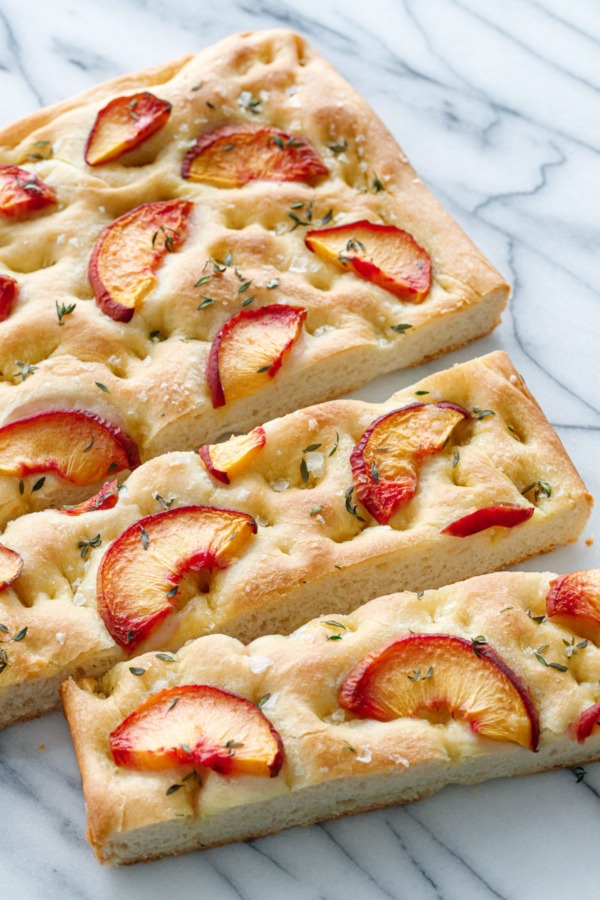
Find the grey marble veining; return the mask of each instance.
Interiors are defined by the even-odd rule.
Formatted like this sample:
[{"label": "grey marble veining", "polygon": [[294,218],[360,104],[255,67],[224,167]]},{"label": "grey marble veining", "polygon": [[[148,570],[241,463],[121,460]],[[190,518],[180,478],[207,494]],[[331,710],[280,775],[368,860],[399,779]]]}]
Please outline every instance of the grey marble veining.
[{"label": "grey marble veining", "polygon": [[[596,0],[505,0],[500,4],[476,0],[305,0],[301,3],[272,0],[221,0],[216,4],[193,0],[52,0],[0,0],[0,119],[4,124],[110,77],[197,50],[235,31],[283,25],[298,29],[368,98],[435,193],[514,285],[514,298],[500,328],[492,336],[426,367],[379,379],[358,394],[376,400],[430,371],[497,348],[506,348],[555,426],[592,492],[600,496],[598,383],[600,334],[598,249],[600,177],[600,9]],[[581,784],[570,770],[467,788],[454,787],[420,803],[279,834],[270,838],[120,870],[100,869],[84,839],[85,817],[76,763],[64,719],[57,714],[0,733],[1,894],[16,899],[200,897],[212,900],[331,900],[401,898],[432,900],[529,900],[536,897],[597,896],[600,870],[600,765],[589,766]],[[563,571],[600,565],[597,549],[581,542],[523,566]],[[584,536],[599,531],[596,512]]]}]

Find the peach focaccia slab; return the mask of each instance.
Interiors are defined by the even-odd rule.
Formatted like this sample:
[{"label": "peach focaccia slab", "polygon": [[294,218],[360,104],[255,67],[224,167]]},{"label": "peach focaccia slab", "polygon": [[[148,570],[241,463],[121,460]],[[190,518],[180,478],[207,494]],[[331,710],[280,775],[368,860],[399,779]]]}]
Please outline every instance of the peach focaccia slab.
[{"label": "peach focaccia slab", "polygon": [[[363,99],[296,34],[281,30],[234,36],[183,61],[113,80],[62,104],[37,112],[0,134],[0,426],[40,411],[66,407],[94,413],[126,432],[144,459],[175,449],[191,449],[233,430],[244,432],[261,421],[346,392],[387,371],[419,363],[489,332],[497,323],[508,294],[507,284],[423,186],[394,140]],[[23,493],[14,482],[13,516],[55,503],[57,470],[39,465],[26,473]],[[65,503],[88,496],[82,486],[66,495]],[[32,487],[47,470],[46,485],[32,493]]]},{"label": "peach focaccia slab", "polygon": [[[600,570],[559,577],[548,573],[494,573],[434,590],[395,594],[373,600],[346,617],[336,612],[307,623],[289,636],[267,635],[246,646],[229,637],[214,634],[189,643],[176,654],[152,652],[117,666],[100,680],[67,681],[61,689],[81,771],[88,815],[88,838],[102,863],[126,863],[272,833],[278,829],[421,798],[451,783],[470,783],[583,763],[600,756],[600,650]],[[586,620],[590,603],[596,613],[594,638],[583,638],[577,615]],[[570,606],[570,626],[551,615],[558,602]]]},{"label": "peach focaccia slab", "polygon": [[502,567],[576,539],[588,516],[591,500],[558,439],[504,353],[499,352],[430,376],[381,404],[339,400],[293,413],[226,443],[191,452],[170,453],[141,465],[118,491],[115,484],[110,507],[66,512],[47,510],[19,518],[6,528],[0,560],[0,619],[6,640],[0,677],[0,723],[38,715],[58,704],[57,686],[69,673],[98,674],[139,649],[177,649],[191,638],[215,631],[246,640],[275,631],[288,632],[322,611],[347,612],[366,600],[397,588],[419,590]]}]

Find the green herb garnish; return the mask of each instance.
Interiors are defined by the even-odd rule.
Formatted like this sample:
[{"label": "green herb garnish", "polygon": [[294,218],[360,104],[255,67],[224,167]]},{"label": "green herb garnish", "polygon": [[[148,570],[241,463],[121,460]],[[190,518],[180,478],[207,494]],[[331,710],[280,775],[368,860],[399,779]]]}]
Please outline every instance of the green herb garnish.
[{"label": "green herb garnish", "polygon": [[77,543],[77,546],[80,551],[80,556],[84,559],[86,558],[91,548],[97,548],[101,546],[102,542],[102,538],[99,532],[95,537],[89,540],[82,540]]},{"label": "green herb garnish", "polygon": [[60,304],[57,300],[55,303],[59,326],[64,325],[63,318],[73,313],[76,307],[76,303],[68,304]]}]

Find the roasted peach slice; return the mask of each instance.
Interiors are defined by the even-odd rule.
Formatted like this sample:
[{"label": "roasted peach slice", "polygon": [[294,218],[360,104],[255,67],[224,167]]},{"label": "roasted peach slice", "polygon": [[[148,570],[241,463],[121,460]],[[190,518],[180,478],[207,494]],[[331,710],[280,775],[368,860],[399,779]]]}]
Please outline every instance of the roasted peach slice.
[{"label": "roasted peach slice", "polygon": [[235,436],[224,442],[212,445],[205,445],[200,448],[199,454],[208,472],[217,480],[225,484],[229,484],[231,478],[243,470],[265,444],[266,438],[264,429],[259,426],[247,434]]},{"label": "roasted peach slice", "polygon": [[566,627],[599,645],[600,641],[600,569],[589,571],[581,571],[567,574],[552,581],[546,600],[546,613],[553,621]]},{"label": "roasted peach slice", "polygon": [[513,504],[500,504],[481,508],[454,521],[442,529],[442,533],[460,537],[467,537],[493,527],[502,527],[509,528],[517,526],[529,520],[535,511],[535,507],[526,507]]},{"label": "roasted peach slice", "polygon": [[15,551],[1,544],[0,545],[0,591],[4,589],[15,581],[22,573],[24,563],[20,555]]},{"label": "roasted peach slice", "polygon": [[148,91],[115,98],[99,111],[86,143],[84,153],[85,162],[92,167],[110,162],[140,145],[165,125],[170,115],[172,107],[170,103],[158,98]]},{"label": "roasted peach slice", "polygon": [[81,410],[50,410],[31,415],[3,426],[0,430],[0,474],[12,475],[21,477],[33,473],[53,472],[68,482],[82,486],[95,483],[111,473],[135,468],[141,463],[136,444],[119,428],[96,414]]},{"label": "roasted peach slice", "polygon": [[32,173],[12,165],[0,165],[0,213],[11,218],[18,218],[56,203],[57,199],[55,192],[51,187],[40,180]]},{"label": "roasted peach slice", "polygon": [[18,283],[14,278],[4,275],[0,275],[0,322],[6,320],[11,313],[18,298]]},{"label": "roasted peach slice", "polygon": [[210,685],[190,684],[163,690],[148,699],[124,720],[109,736],[111,754],[117,765],[140,770],[159,770],[182,766],[206,766],[223,775],[242,774],[276,777],[283,763],[283,746],[280,736],[255,703],[230,692]]},{"label": "roasted peach slice", "polygon": [[98,571],[97,582],[98,609],[111,636],[122,648],[131,651],[146,638],[177,604],[178,587],[185,573],[225,568],[244,548],[258,527],[249,515],[238,511],[202,506],[189,506],[172,509],[142,518],[131,525],[112,542],[102,560]]},{"label": "roasted peach slice", "polygon": [[144,204],[121,216],[104,229],[97,240],[89,263],[88,276],[98,304],[105,313],[115,320],[125,322],[130,321],[136,308],[157,285],[156,272],[167,253],[177,251],[187,237],[188,225],[193,206],[189,201],[177,199]]},{"label": "roasted peach slice", "polygon": [[207,362],[206,376],[213,407],[218,408],[230,402],[253,394],[277,374],[282,365],[283,357],[292,347],[299,335],[307,313],[303,308],[275,304],[252,310],[243,310],[225,323],[213,340]]},{"label": "roasted peach slice", "polygon": [[357,276],[377,285],[400,299],[417,304],[424,300],[431,287],[431,260],[426,251],[420,247],[409,233],[393,226],[373,224],[366,219],[345,225],[308,231],[305,240],[306,246],[323,259],[333,263],[341,269],[354,272]]},{"label": "roasted peach slice", "polygon": [[101,489],[94,495],[85,501],[79,504],[70,506],[65,506],[62,511],[67,514],[73,516],[77,516],[91,511],[104,510],[112,508],[118,503],[118,483],[116,479],[105,483]]},{"label": "roasted peach slice", "polygon": [[357,664],[344,681],[339,692],[339,704],[361,717],[387,721],[399,718],[423,716],[443,721],[444,713],[467,721],[474,732],[492,740],[509,741],[536,750],[539,736],[538,716],[527,686],[487,644],[444,634],[410,634],[374,651]]},{"label": "roasted peach slice", "polygon": [[600,701],[587,708],[582,712],[575,726],[575,733],[577,741],[582,743],[593,733],[597,731],[600,724]]},{"label": "roasted peach slice", "polygon": [[416,491],[418,482],[418,470],[422,459],[441,450],[457,424],[469,417],[469,413],[457,405],[447,402],[434,403],[415,403],[383,415],[372,422],[352,451],[350,462],[358,499],[375,519],[381,524],[386,524],[394,513],[412,499]]},{"label": "roasted peach slice", "polygon": [[309,143],[303,138],[292,135],[274,127],[256,124],[237,124],[223,126],[201,135],[183,159],[181,173],[184,178],[222,188],[232,188],[241,187],[253,180],[288,182],[292,181],[311,182],[315,179],[328,174],[328,170]]}]

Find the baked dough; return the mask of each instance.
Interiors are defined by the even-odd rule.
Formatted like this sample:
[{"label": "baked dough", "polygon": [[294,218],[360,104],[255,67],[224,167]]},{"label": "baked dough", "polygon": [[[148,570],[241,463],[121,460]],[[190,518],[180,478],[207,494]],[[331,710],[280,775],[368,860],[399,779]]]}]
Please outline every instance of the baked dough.
[{"label": "baked dough", "polygon": [[[125,656],[105,628],[96,606],[96,573],[110,543],[135,521],[164,509],[202,504],[251,514],[259,528],[229,567],[213,572],[204,593],[194,582],[182,602],[155,628],[140,649],[177,649],[190,639],[215,630],[246,641],[271,632],[288,633],[324,610],[345,614],[364,601],[400,587],[412,590],[434,587],[511,564],[577,538],[589,514],[592,501],[559,440],[505,354],[500,351],[432,375],[379,404],[344,399],[301,410],[264,425],[267,441],[255,458],[226,485],[211,478],[197,453],[174,452],[146,462],[129,477],[115,507],[71,517],[52,509],[24,516],[9,525],[1,541],[25,561],[22,575],[0,594],[0,620],[12,636],[27,627],[26,639],[3,645],[9,660],[0,675],[0,724],[31,717],[57,707],[59,683],[71,674],[98,675]],[[443,400],[495,414],[469,420],[441,452],[423,459],[416,496],[386,525],[379,525],[361,508],[363,522],[348,512],[344,497],[353,480],[348,457],[372,419],[417,399]],[[536,507],[531,519],[515,528],[490,528],[465,539],[442,534],[440,530],[463,515],[499,502]],[[300,470],[304,448],[322,444],[321,472],[303,483]],[[521,496],[524,487],[540,479],[550,483],[551,496]]]},{"label": "baked dough", "polygon": [[[21,297],[13,313],[0,326],[0,425],[36,411],[53,407],[87,409],[115,423],[136,441],[144,460],[174,449],[191,451],[232,431],[245,431],[262,421],[347,392],[386,372],[419,363],[490,332],[498,322],[509,292],[508,285],[425,188],[395,141],[364,100],[297,35],[284,29],[236,35],[192,57],[115,79],[56,106],[35,113],[0,132],[0,160],[31,172],[54,189],[59,203],[20,219],[0,216],[0,273],[17,278]],[[96,305],[88,278],[88,262],[99,233],[116,218],[141,205],[173,198],[190,200],[195,204],[188,238],[177,252],[169,253],[157,273],[158,284],[128,323],[115,322]],[[433,288],[422,304],[415,305],[319,259],[304,246],[305,226],[295,227],[288,213],[298,203],[312,203],[313,226],[330,216],[333,225],[365,219],[406,229],[431,256],[434,270]],[[275,125],[310,141],[331,172],[316,187],[300,182],[253,181],[240,188],[219,188],[181,178],[181,160],[198,135],[227,123]],[[213,337],[252,293],[253,309],[282,302],[306,309],[307,317],[300,338],[286,356],[282,369],[257,393],[212,409],[204,368]],[[147,89],[173,106],[168,123],[134,151],[110,163],[90,168],[83,160],[84,145],[97,114],[113,98]],[[88,497],[94,490],[74,489],[48,473],[43,489],[32,493],[33,475],[19,494],[19,477],[0,477],[0,527],[19,514]],[[231,253],[232,266],[203,286],[194,285],[212,271],[208,258],[226,260]],[[253,286],[242,294],[234,266]],[[76,307],[59,322],[56,305]],[[203,293],[218,301],[198,311]],[[413,326],[400,334],[391,329],[396,323]]]},{"label": "baked dough", "polygon": [[[600,755],[600,732],[577,744],[571,727],[583,710],[600,700],[600,649],[575,637],[575,655],[565,652],[574,634],[544,618],[550,573],[496,573],[418,594],[400,593],[373,600],[346,617],[336,612],[333,626],[330,615],[310,622],[288,637],[266,635],[247,646],[219,634],[188,643],[169,664],[150,653],[134,660],[143,674],[133,676],[127,663],[118,665],[100,681],[66,682],[61,690],[82,776],[88,816],[88,837],[100,861],[116,865],[259,836],[282,828],[417,799],[433,793],[450,783],[466,783],[584,763]],[[386,722],[356,717],[339,706],[337,690],[354,665],[375,649],[409,633],[454,635],[469,640],[484,638],[529,690],[541,726],[538,752],[515,744],[481,737],[459,718],[433,723],[425,717],[401,718]],[[190,768],[151,772],[116,767],[110,755],[108,737],[112,730],[147,698],[162,689],[193,683],[225,688],[255,702],[270,695],[261,708],[282,737],[286,761],[277,778],[219,775],[200,766],[201,785],[189,778],[176,793],[166,793]],[[332,634],[342,634],[340,640],[328,640]]]}]

